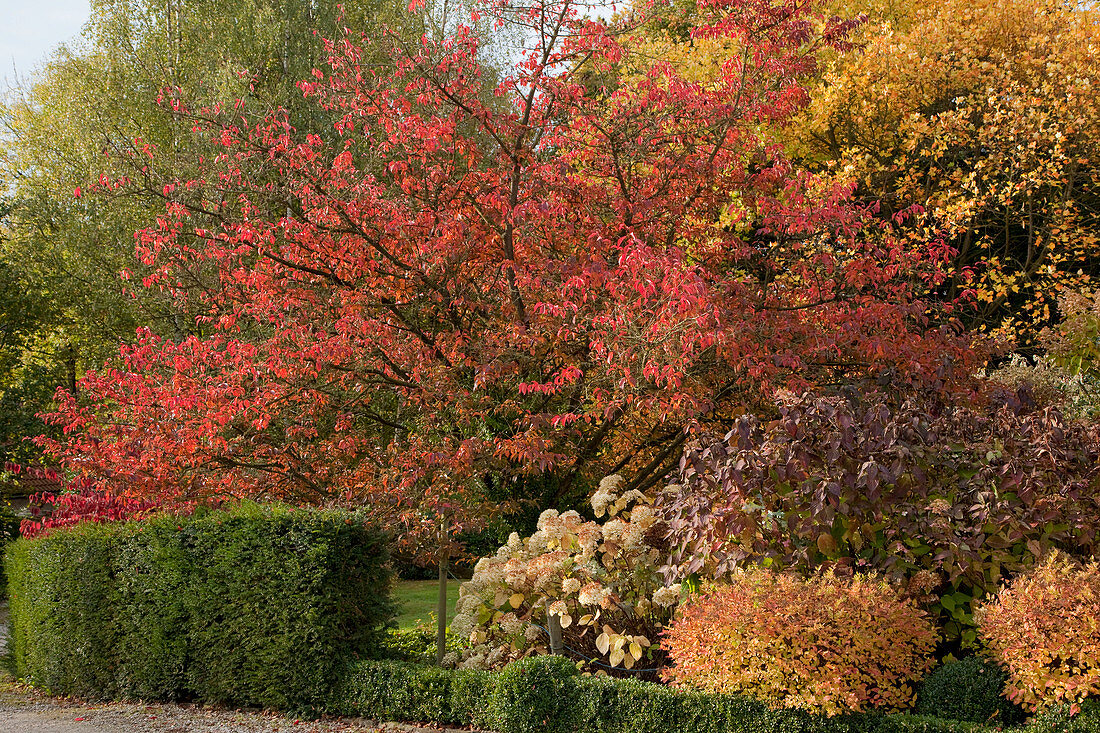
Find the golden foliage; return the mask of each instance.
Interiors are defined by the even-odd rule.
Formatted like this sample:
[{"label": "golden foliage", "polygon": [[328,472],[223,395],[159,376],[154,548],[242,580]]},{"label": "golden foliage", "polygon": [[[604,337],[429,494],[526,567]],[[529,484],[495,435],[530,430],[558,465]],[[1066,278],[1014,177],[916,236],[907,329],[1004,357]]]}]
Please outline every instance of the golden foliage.
[{"label": "golden foliage", "polygon": [[665,673],[672,682],[713,692],[747,694],[775,708],[796,708],[832,716],[853,711],[901,709],[913,701],[913,684],[930,669],[937,636],[925,613],[899,597],[889,585],[870,575],[844,579],[827,572],[804,580],[792,574],[781,574],[754,567],[733,575],[728,585],[713,586],[683,605],[662,641],[674,663]]},{"label": "golden foliage", "polygon": [[1082,566],[1063,554],[1055,552],[1031,572],[1019,576],[990,603],[978,611],[981,638],[1010,674],[1005,695],[1030,711],[1060,703],[1075,705],[1100,693],[1100,593],[1100,569],[1095,562]]},{"label": "golden foliage", "polygon": [[[881,202],[883,218],[919,205],[925,213],[906,222],[910,237],[916,244],[945,241],[957,250],[948,286],[932,295],[941,298],[971,297],[965,313],[969,324],[1029,345],[1055,317],[1054,299],[1061,290],[1087,288],[1100,273],[1100,100],[1100,12],[1090,7],[1056,0],[829,0],[820,7],[819,19],[867,17],[848,52],[822,51],[817,84],[811,85],[809,105],[795,122],[773,132],[805,166],[859,183],[859,196]],[[674,5],[659,23],[649,25],[632,40],[631,51],[637,58],[669,62],[694,80],[704,84],[739,53],[728,39],[721,44],[680,34],[678,21],[702,11]]]},{"label": "golden foliage", "polygon": [[926,213],[915,221],[925,239],[943,238],[957,248],[949,297],[969,290],[976,300],[969,316],[974,324],[1029,344],[1052,316],[1053,297],[1064,288],[1082,288],[1092,281],[1100,251],[1100,107],[1095,86],[1100,78],[1100,27],[1097,12],[1053,0],[918,0],[907,5],[884,8],[864,26],[860,48],[832,59],[801,122],[786,133],[789,142],[809,160],[860,182],[865,197],[882,201],[886,215],[918,203]]}]

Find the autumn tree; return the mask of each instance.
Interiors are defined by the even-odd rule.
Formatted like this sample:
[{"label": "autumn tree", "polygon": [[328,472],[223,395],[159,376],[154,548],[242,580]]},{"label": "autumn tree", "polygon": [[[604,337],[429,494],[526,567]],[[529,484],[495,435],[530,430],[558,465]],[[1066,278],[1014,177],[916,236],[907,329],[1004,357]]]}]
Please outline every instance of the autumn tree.
[{"label": "autumn tree", "polygon": [[1039,331],[1057,319],[1056,296],[1060,291],[1093,287],[1100,259],[1100,100],[1094,87],[1100,71],[1100,26],[1094,6],[1057,0],[921,0],[911,3],[878,2],[856,48],[833,58],[813,92],[814,101],[788,135],[800,142],[801,154],[843,177],[859,180],[863,198],[881,201],[884,214],[918,203],[926,214],[913,222],[923,231],[945,237],[956,249],[945,297],[973,294],[964,316],[969,324],[1016,339],[1022,347],[1034,347]]},{"label": "autumn tree", "polygon": [[[80,192],[122,172],[127,154],[148,145],[181,176],[197,175],[197,162],[215,154],[214,145],[179,121],[156,99],[163,88],[193,104],[238,99],[241,112],[261,117],[274,108],[287,108],[300,129],[332,130],[331,119],[321,119],[322,109],[304,102],[295,84],[326,57],[320,35],[333,36],[346,24],[377,29],[384,23],[395,31],[418,39],[439,13],[409,14],[404,4],[291,0],[167,0],[94,0],[90,20],[78,41],[57,51],[0,106],[0,173],[7,192],[0,230],[0,267],[20,284],[0,297],[28,301],[5,309],[6,329],[19,331],[18,345],[9,339],[1,346],[19,368],[0,368],[0,443],[32,459],[34,450],[21,438],[43,432],[35,413],[48,409],[58,384],[72,389],[83,370],[96,367],[117,352],[119,341],[132,341],[139,325],[177,339],[197,330],[193,313],[157,291],[138,287],[119,276],[124,270],[139,279],[147,273],[134,253],[134,231],[154,225],[163,208],[163,198],[129,190],[117,196],[80,196]],[[26,314],[33,300],[36,317],[13,322],[14,314]]]},{"label": "autumn tree", "polygon": [[[414,45],[388,40],[331,43],[330,69],[301,84],[304,93],[338,118],[336,140],[297,131],[284,113],[257,124],[175,104],[179,117],[207,130],[225,149],[200,177],[168,181],[146,161],[107,186],[159,192],[170,200],[158,226],[142,232],[139,253],[151,272],[145,282],[198,312],[202,332],[176,341],[145,332],[113,367],[84,375],[80,398],[65,396],[54,420],[67,434],[53,449],[103,488],[179,503],[238,495],[359,503],[417,534],[432,536],[502,498],[520,497],[545,506],[569,501],[606,473],[624,472],[631,487],[645,489],[661,483],[696,425],[721,422],[779,388],[874,381],[900,387],[947,389],[974,366],[967,340],[949,328],[934,328],[913,290],[928,288],[948,251],[932,243],[917,254],[887,236],[849,196],[850,191],[795,169],[768,131],[807,102],[800,80],[815,70],[815,51],[843,41],[848,24],[816,19],[805,2],[716,1],[695,35],[730,37],[746,49],[713,84],[692,84],[667,63],[650,64],[640,74],[594,82],[588,69],[606,70],[625,54],[612,27],[587,17],[569,0],[523,4],[490,5],[479,11],[524,28],[528,49],[492,91],[507,107],[487,104],[477,37],[461,24],[450,37]],[[363,60],[385,43],[394,57],[393,71],[376,69]],[[217,287],[199,286],[191,272],[216,271]]]},{"label": "autumn tree", "polygon": [[[880,202],[883,219],[918,204],[924,215],[908,220],[915,245],[935,236],[945,238],[955,250],[949,286],[930,295],[950,302],[967,295],[968,307],[960,313],[969,325],[1017,340],[1022,347],[1033,348],[1040,329],[1057,319],[1056,292],[1092,286],[1097,267],[1098,239],[1097,156],[1100,116],[1093,82],[1098,75],[1096,6],[1055,0],[919,0],[910,3],[893,0],[830,0],[825,13],[866,17],[845,48],[825,55],[815,78],[805,83],[812,102],[778,131],[794,158],[818,173],[858,183],[858,199]],[[695,2],[662,2],[656,19],[630,38],[638,52],[668,60],[686,75],[702,81],[712,77],[741,50],[726,39],[696,39],[688,31],[700,12]]]}]

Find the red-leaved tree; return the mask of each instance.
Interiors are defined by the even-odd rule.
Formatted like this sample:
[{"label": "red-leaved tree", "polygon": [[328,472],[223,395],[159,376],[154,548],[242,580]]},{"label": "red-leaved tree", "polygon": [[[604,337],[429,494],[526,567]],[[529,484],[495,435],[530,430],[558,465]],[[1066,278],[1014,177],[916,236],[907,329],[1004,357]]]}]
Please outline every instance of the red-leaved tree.
[{"label": "red-leaved tree", "polygon": [[122,186],[156,192],[168,201],[160,227],[140,234],[139,252],[156,273],[144,285],[166,288],[202,313],[189,338],[168,341],[144,332],[114,366],[84,376],[79,399],[65,394],[52,420],[65,428],[58,450],[69,469],[91,476],[104,490],[154,497],[166,504],[245,495],[309,502],[347,501],[366,506],[409,529],[436,532],[444,515],[453,527],[505,499],[526,498],[545,505],[568,501],[605,473],[622,472],[636,489],[656,486],[674,465],[693,427],[723,421],[778,389],[866,379],[903,386],[942,387],[973,365],[967,339],[937,322],[912,292],[935,283],[944,248],[896,240],[839,190],[795,169],[767,133],[807,103],[800,80],[814,70],[816,50],[841,44],[853,24],[817,16],[807,0],[710,0],[697,34],[728,37],[740,50],[716,83],[692,84],[669,65],[632,57],[616,39],[617,26],[585,17],[575,0],[498,0],[478,8],[520,31],[526,49],[505,74],[481,63],[476,35],[460,24],[451,36],[410,48],[388,38],[363,41],[393,45],[391,67],[371,67],[350,37],[331,44],[330,70],[300,84],[302,91],[339,119],[333,131],[297,131],[283,113],[255,122],[169,104],[224,147],[201,180],[176,180],[142,160]]}]

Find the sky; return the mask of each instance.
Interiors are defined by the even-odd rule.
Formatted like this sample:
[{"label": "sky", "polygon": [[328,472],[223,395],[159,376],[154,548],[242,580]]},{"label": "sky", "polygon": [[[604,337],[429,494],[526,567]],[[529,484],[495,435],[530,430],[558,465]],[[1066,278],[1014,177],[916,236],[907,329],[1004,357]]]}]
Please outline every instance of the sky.
[{"label": "sky", "polygon": [[59,45],[77,36],[90,14],[89,0],[0,0],[0,89],[7,89],[18,78],[24,78]]}]

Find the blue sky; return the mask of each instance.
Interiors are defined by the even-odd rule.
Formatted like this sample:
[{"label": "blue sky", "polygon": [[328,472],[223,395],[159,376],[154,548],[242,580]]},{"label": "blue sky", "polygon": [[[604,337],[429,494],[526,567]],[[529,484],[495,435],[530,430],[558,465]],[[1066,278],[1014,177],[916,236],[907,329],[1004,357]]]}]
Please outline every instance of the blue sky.
[{"label": "blue sky", "polygon": [[89,0],[0,0],[0,88],[7,88],[15,79],[15,72],[21,78],[26,77],[57,46],[76,37],[89,16]]}]

